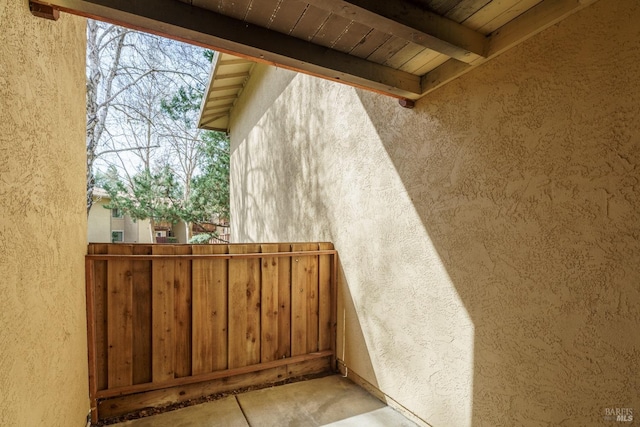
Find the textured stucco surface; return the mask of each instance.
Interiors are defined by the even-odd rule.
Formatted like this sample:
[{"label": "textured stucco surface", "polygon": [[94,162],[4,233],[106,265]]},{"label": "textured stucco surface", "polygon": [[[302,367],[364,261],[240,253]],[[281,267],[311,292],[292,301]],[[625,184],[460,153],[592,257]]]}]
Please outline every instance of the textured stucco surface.
[{"label": "textured stucco surface", "polygon": [[126,215],[122,218],[113,218],[111,210],[104,207],[109,203],[109,199],[103,198],[94,201],[88,217],[87,237],[88,243],[110,243],[112,239],[111,231],[124,231],[125,242],[130,243],[152,243],[152,238],[150,222],[148,219],[135,221]]},{"label": "textured stucco surface", "polygon": [[87,370],[83,256],[86,252],[86,212],[84,206],[85,150],[84,146],[85,106],[84,74],[85,30],[84,19],[63,15],[58,22],[35,18],[29,12],[27,1],[0,0],[0,301],[0,426],[84,426],[89,408]]},{"label": "textured stucco surface", "polygon": [[633,0],[602,0],[419,101],[414,110],[401,109],[393,99],[281,70],[263,71],[260,85],[248,86],[232,117],[232,234],[237,241],[332,240],[340,253],[342,274],[339,351],[347,366],[424,421],[435,426],[489,425],[555,426],[611,425],[604,420],[605,408],[633,408],[640,415],[640,203],[640,67],[640,3]]},{"label": "textured stucco surface", "polygon": [[103,208],[107,202],[103,200],[94,201],[94,202],[88,216],[88,225],[87,229],[88,242],[100,242],[111,243],[111,210]]}]

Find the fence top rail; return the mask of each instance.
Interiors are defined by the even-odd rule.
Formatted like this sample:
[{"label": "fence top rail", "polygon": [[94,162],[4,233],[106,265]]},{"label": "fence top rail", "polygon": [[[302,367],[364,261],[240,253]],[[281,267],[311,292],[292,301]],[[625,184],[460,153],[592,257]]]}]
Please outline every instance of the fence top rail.
[{"label": "fence top rail", "polygon": [[293,251],[285,252],[250,253],[240,254],[179,254],[145,255],[100,254],[89,254],[85,255],[87,260],[102,261],[123,259],[127,259],[139,261],[149,261],[161,259],[201,259],[216,258],[220,259],[243,258],[267,258],[282,257],[305,256],[332,255],[337,255],[337,250],[334,249],[330,250]]},{"label": "fence top rail", "polygon": [[283,244],[287,245],[322,244],[333,244],[332,242],[326,241],[292,241],[290,242],[287,241],[283,242],[256,242],[234,243],[225,243],[203,244],[181,243],[160,244],[154,243],[146,243],[124,242],[113,243],[103,242],[89,242],[88,246],[112,245],[121,246],[154,246],[158,245],[165,246],[235,246],[258,245],[262,245]]}]

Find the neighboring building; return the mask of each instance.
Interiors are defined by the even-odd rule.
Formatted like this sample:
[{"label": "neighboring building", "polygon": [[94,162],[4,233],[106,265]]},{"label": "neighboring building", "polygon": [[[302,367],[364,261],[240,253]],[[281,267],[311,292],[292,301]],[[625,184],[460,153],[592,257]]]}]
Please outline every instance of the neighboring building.
[{"label": "neighboring building", "polygon": [[[105,206],[109,203],[110,199],[108,193],[104,190],[100,188],[94,188],[93,204],[90,210],[88,220],[88,241],[95,243],[114,243],[118,242],[131,243],[152,243],[152,232],[149,220],[135,220],[118,209],[107,209]],[[155,229],[156,235],[167,237],[167,232],[170,232],[170,227],[164,227],[163,224]]]}]

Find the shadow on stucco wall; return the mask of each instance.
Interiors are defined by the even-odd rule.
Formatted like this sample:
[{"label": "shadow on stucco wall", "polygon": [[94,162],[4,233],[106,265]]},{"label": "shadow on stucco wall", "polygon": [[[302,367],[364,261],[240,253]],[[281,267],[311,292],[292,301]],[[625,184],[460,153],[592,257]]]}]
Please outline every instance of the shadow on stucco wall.
[{"label": "shadow on stucco wall", "polygon": [[[611,8],[612,2],[601,2],[584,11],[585,16],[573,26],[555,28],[501,58],[425,97],[413,110],[404,110],[388,99],[358,90],[358,95],[474,325],[472,425],[598,425],[604,422],[605,408],[631,408],[640,413],[639,384],[640,358],[640,196],[639,116],[640,90],[629,74],[617,72],[640,59],[637,24],[640,8],[628,1]],[[586,34],[591,34],[585,44],[574,43]],[[615,27],[619,38],[611,40],[611,28]],[[509,62],[522,65],[510,68]]]},{"label": "shadow on stucco wall", "polygon": [[[254,150],[240,148],[234,151],[235,162],[243,165],[242,170],[232,170],[232,178],[240,187],[233,190],[242,196],[237,199],[238,205],[234,206],[233,218],[238,234],[245,241],[257,238],[266,241],[297,241],[301,235],[311,235],[332,242],[329,230],[318,228],[319,223],[314,217],[324,219],[329,215],[320,192],[320,183],[314,178],[323,175],[322,167],[313,154],[313,147],[298,142],[319,139],[314,133],[323,117],[306,115],[302,109],[290,106],[297,114],[297,118],[303,125],[296,128],[296,133],[289,140],[270,143],[269,134],[288,134],[286,128],[291,125],[285,120],[268,122],[269,129],[264,129],[265,123],[259,122],[252,127],[252,131],[257,135],[257,144],[267,144],[270,156],[258,159],[253,159]],[[277,190],[278,194],[251,187],[253,183],[265,184]],[[270,214],[264,215],[260,212],[252,212],[251,209],[260,209]],[[279,103],[273,107],[283,108]],[[282,113],[275,111],[276,116]]]},{"label": "shadow on stucco wall", "polygon": [[[286,103],[273,102],[268,93],[257,102],[267,102],[270,106],[269,115],[277,118],[288,117],[287,120],[263,120],[259,117],[250,117],[243,124],[252,132],[252,144],[267,145],[268,155],[264,156],[264,151],[248,148],[246,143],[234,148],[234,165],[243,165],[237,168],[232,167],[232,179],[234,183],[233,218],[236,241],[245,242],[270,241],[322,241],[335,242],[334,228],[326,224],[343,223],[349,219],[339,217],[333,209],[329,209],[326,202],[336,198],[328,183],[336,174],[329,165],[321,161],[323,151],[332,151],[334,147],[317,143],[326,140],[326,135],[321,135],[326,127],[326,119],[323,114],[308,114],[308,108],[304,105],[311,99],[322,99],[322,86],[316,86],[317,93],[307,93],[305,97]],[[358,364],[361,380],[378,388],[378,384],[358,313],[343,267],[339,263],[338,286],[338,316],[337,359],[346,366]],[[276,83],[287,88],[296,74],[292,73]],[[253,84],[258,87],[262,84],[262,76],[258,75]],[[282,141],[272,141],[273,135],[286,135]],[[234,137],[245,139],[242,127]]]}]

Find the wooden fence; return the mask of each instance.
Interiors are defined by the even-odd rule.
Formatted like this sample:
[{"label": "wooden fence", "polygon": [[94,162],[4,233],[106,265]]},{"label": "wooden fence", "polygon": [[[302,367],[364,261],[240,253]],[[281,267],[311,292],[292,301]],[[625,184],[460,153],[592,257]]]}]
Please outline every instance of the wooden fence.
[{"label": "wooden fence", "polygon": [[90,244],[86,258],[90,392],[93,422],[148,407],[168,404],[229,390],[275,382],[297,376],[335,369],[336,253],[331,243],[192,245]]}]

